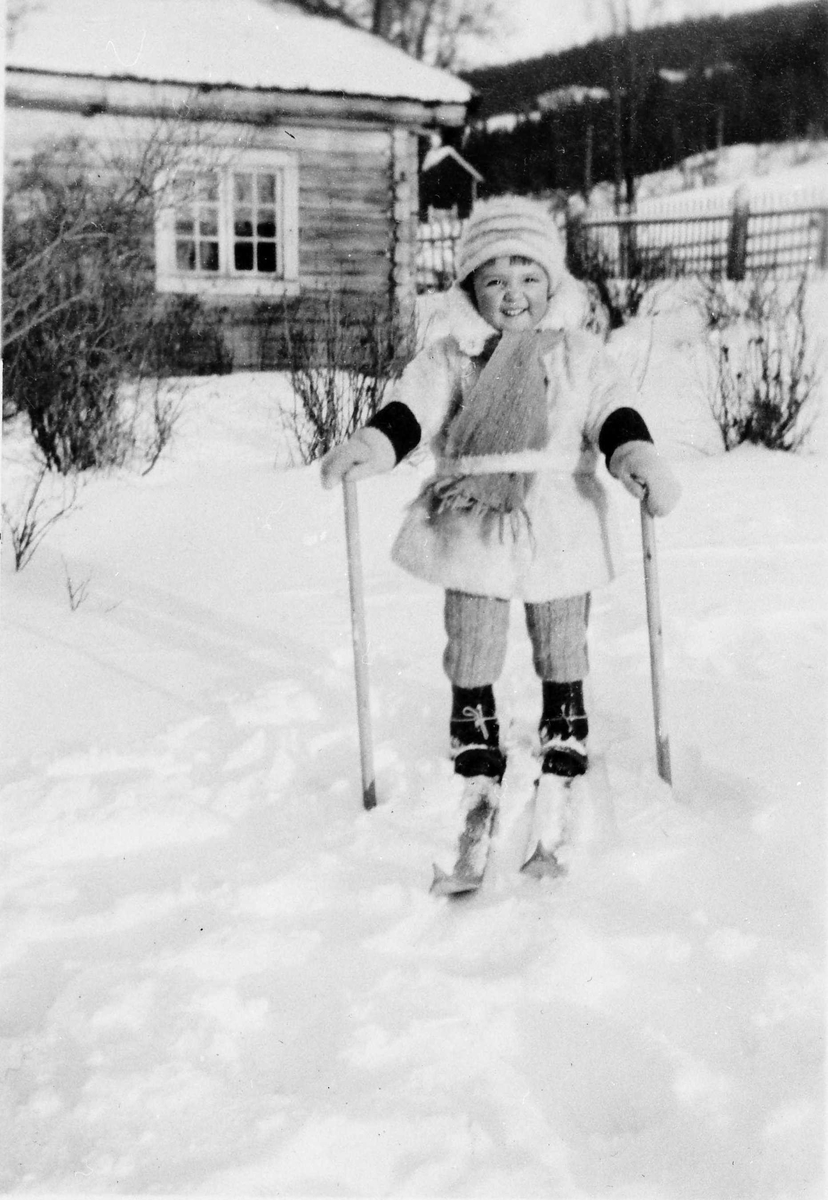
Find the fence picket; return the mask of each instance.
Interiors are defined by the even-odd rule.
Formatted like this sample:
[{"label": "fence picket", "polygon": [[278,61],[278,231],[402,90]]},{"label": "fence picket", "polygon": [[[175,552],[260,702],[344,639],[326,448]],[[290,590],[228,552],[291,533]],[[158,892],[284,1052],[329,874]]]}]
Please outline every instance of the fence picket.
[{"label": "fence picket", "polygon": [[[765,196],[751,197],[750,204],[740,195],[726,208],[720,198],[687,197],[679,207],[690,206],[684,215],[677,211],[643,215],[592,214],[580,219],[571,218],[561,232],[570,244],[585,237],[588,249],[602,260],[609,276],[624,277],[641,269],[651,278],[699,274],[741,279],[756,272],[783,275],[801,274],[811,269],[828,269],[828,205],[817,189],[815,202],[793,207],[776,198],[775,207],[769,208]],[[417,261],[417,287],[420,292],[446,289],[454,279],[454,252],[465,222],[453,217],[441,217],[420,225]]]}]

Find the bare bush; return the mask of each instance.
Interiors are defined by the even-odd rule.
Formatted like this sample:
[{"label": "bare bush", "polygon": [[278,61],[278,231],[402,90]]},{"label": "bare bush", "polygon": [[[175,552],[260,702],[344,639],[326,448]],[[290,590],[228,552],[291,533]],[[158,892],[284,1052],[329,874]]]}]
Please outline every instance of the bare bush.
[{"label": "bare bush", "polygon": [[225,339],[222,329],[223,317],[222,311],[207,307],[198,295],[183,294],[166,297],[161,311],[157,314],[148,339],[145,361],[146,370],[157,375],[220,375],[230,373],[233,368],[233,354]]},{"label": "bare bush", "polygon": [[124,429],[128,430],[134,456],[142,465],[141,474],[146,475],[151,471],[174,436],[176,428],[184,410],[184,399],[190,386],[188,381],[166,376],[148,376],[122,384],[119,394],[119,413]]},{"label": "bare bush", "polygon": [[136,435],[136,409],[124,404],[124,384],[160,374],[173,332],[181,333],[182,322],[192,334],[203,314],[190,304],[182,319],[170,321],[155,292],[152,233],[159,178],[174,151],[175,141],[159,127],[143,144],[110,161],[78,139],[59,142],[38,153],[8,176],[4,212],[3,344],[4,364],[4,416],[25,412],[42,461],[60,474],[121,465],[146,452],[150,469],[169,439],[174,421],[174,407],[160,401],[157,388],[150,416],[156,431],[147,442]]},{"label": "bare bush", "polygon": [[64,565],[65,585],[71,611],[76,611],[85,601],[88,597],[88,591],[91,580],[91,575],[81,580],[76,580],[72,578],[68,565],[64,559]]},{"label": "bare bush", "polygon": [[792,287],[760,276],[741,289],[714,280],[709,286],[706,304],[713,330],[716,377],[711,407],[727,451],[745,442],[780,450],[795,451],[804,446],[815,417],[813,402],[819,378],[819,364],[809,342],[804,315],[806,280],[804,276]]},{"label": "bare bush", "polygon": [[601,334],[607,322],[610,332],[621,327],[637,316],[646,293],[653,283],[670,275],[669,252],[639,247],[633,242],[628,245],[624,258],[623,271],[621,275],[610,257],[579,219],[571,216],[567,224],[567,267],[574,276],[586,283],[593,298],[594,315],[590,327]]},{"label": "bare bush", "polygon": [[4,502],[2,506],[3,519],[9,530],[16,571],[22,570],[30,561],[49,529],[58,521],[66,516],[76,507],[78,488],[77,481],[73,481],[69,489],[65,488],[60,498],[49,501],[40,494],[48,469],[42,466],[22,499],[20,505],[14,510]]},{"label": "bare bush", "polygon": [[126,367],[137,350],[140,334],[146,327],[152,289],[137,222],[149,197],[136,197],[130,209],[122,188],[93,186],[86,149],[78,142],[37,154],[9,184],[4,225],[4,295],[3,334],[5,407],[27,414],[36,443],[47,467],[61,473],[124,463],[133,450],[131,432],[120,411],[118,389]]},{"label": "bare bush", "polygon": [[166,384],[161,380],[156,380],[150,408],[150,424],[147,438],[142,448],[142,455],[145,465],[142,475],[148,474],[156,464],[164,450],[172,439],[175,427],[182,413],[182,400],[181,391],[171,384]]},{"label": "bare bush", "polygon": [[375,303],[356,307],[342,293],[331,291],[322,304],[311,302],[284,310],[284,343],[288,370],[294,394],[294,409],[286,418],[303,464],[312,462],[367,422],[382,403],[387,388],[411,356],[414,342],[414,328],[388,312],[387,306]]}]

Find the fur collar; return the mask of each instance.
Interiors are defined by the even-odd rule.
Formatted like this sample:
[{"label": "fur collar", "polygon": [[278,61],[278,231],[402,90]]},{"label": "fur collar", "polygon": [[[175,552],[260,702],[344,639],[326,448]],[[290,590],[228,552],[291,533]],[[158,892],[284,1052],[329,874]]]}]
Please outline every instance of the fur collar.
[{"label": "fur collar", "polygon": [[[455,284],[446,293],[442,293],[426,321],[422,344],[427,347],[442,338],[450,337],[455,340],[464,354],[474,357],[482,353],[485,344],[492,334],[492,327],[483,319],[463,288]],[[564,330],[583,329],[589,310],[589,299],[586,287],[571,275],[566,274],[553,295],[546,313],[537,328],[544,330]]]}]

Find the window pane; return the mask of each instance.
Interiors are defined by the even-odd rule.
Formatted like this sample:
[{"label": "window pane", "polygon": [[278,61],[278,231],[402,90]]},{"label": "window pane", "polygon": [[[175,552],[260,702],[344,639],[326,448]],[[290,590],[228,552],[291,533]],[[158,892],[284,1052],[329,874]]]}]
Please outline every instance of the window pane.
[{"label": "window pane", "polygon": [[190,240],[180,240],[176,242],[176,266],[178,270],[185,271],[194,271],[196,263],[195,246],[195,242]]},{"label": "window pane", "polygon": [[196,183],[196,194],[198,199],[210,203],[216,203],[218,199],[218,177],[215,172],[210,172],[198,176]]},{"label": "window pane", "polygon": [[276,177],[271,172],[257,175],[257,192],[259,204],[272,206],[275,202],[275,195]]},{"label": "window pane", "polygon": [[271,242],[259,243],[257,247],[257,268],[259,272],[266,273],[274,273],[276,269],[276,262],[275,243]]},{"label": "window pane", "polygon": [[234,248],[234,255],[235,269],[243,271],[252,271],[253,267],[253,246],[251,242],[236,242]]},{"label": "window pane", "polygon": [[234,176],[234,198],[236,204],[252,205],[253,200],[253,175],[245,173],[236,173]]},{"label": "window pane", "polygon": [[238,209],[235,215],[234,222],[234,233],[236,237],[252,237],[253,233],[253,217],[252,210],[248,209]]},{"label": "window pane", "polygon": [[194,231],[194,222],[191,215],[182,213],[176,216],[175,227],[176,234],[187,234],[192,235]]},{"label": "window pane", "polygon": [[199,249],[200,266],[202,270],[209,271],[218,271],[219,267],[219,257],[218,242],[209,241],[211,242],[200,242]]},{"label": "window pane", "polygon": [[216,211],[208,210],[201,213],[199,221],[199,232],[202,237],[217,237],[218,231],[218,216]]},{"label": "window pane", "polygon": [[256,230],[258,237],[269,238],[275,238],[275,212],[271,209],[260,209],[258,213]]},{"label": "window pane", "polygon": [[189,203],[192,199],[195,185],[195,177],[189,173],[185,173],[175,177],[173,184],[173,190],[174,202],[176,205]]}]

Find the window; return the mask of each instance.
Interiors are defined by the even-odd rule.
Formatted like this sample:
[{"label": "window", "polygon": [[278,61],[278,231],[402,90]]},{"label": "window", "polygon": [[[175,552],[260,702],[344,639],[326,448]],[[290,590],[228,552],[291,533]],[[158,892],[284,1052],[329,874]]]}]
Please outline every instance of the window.
[{"label": "window", "polygon": [[297,229],[298,186],[296,162],[288,155],[258,151],[244,153],[228,165],[206,167],[190,163],[160,182],[162,198],[156,232],[158,290],[167,291],[265,295],[298,291],[298,266]]}]

